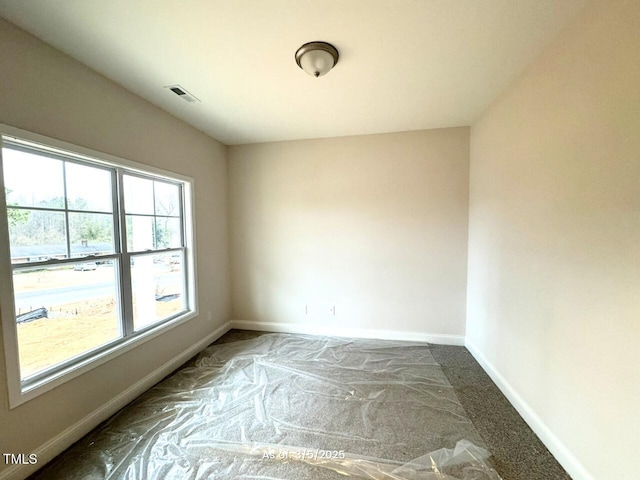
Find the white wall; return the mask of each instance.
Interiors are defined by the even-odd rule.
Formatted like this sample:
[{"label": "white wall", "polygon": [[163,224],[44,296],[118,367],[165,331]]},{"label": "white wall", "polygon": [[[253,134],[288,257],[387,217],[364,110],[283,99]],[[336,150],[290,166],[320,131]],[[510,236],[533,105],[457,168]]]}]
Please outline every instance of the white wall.
[{"label": "white wall", "polygon": [[[12,410],[8,409],[4,352],[0,351],[0,452],[29,453],[77,422],[166,362],[198,342],[229,318],[229,285],[227,239],[227,219],[226,148],[222,145],[1,19],[0,20],[0,122],[82,146],[187,175],[195,178],[197,261],[201,317],[188,322],[103,365]],[[0,475],[5,469],[4,462],[0,462]],[[211,310],[213,322],[206,321]]]},{"label": "white wall", "polygon": [[[257,323],[254,327],[273,328],[275,322],[297,330],[378,336],[408,333],[410,338],[424,338],[425,334],[464,335],[465,325],[469,128],[458,128],[389,134],[260,144],[229,147],[232,295],[232,319]],[[332,305],[336,307],[336,316],[329,313]],[[452,341],[445,336],[439,341]]]},{"label": "white wall", "polygon": [[594,2],[500,98],[471,129],[470,213],[467,342],[543,437],[575,478],[616,479],[638,479],[638,449],[640,438],[640,173],[640,1],[611,0]]}]

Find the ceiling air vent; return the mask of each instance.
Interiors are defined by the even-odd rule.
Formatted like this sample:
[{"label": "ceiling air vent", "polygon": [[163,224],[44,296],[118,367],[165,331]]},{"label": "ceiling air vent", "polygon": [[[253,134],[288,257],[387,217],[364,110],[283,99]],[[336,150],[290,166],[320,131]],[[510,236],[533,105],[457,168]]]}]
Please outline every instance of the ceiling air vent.
[{"label": "ceiling air vent", "polygon": [[165,87],[184,100],[190,103],[200,102],[200,100],[196,97],[190,93],[180,85],[171,85]]}]

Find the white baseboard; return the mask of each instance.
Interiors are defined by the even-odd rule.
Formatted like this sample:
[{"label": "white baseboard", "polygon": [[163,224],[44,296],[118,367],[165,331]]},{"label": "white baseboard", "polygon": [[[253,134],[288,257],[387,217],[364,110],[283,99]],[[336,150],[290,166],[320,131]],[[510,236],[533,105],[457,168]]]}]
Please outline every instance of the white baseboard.
[{"label": "white baseboard", "polygon": [[437,334],[432,334],[420,332],[413,332],[389,330],[377,330],[357,328],[341,328],[319,325],[286,323],[253,321],[237,320],[231,320],[231,327],[236,329],[288,333],[294,333],[314,335],[322,335],[342,337],[363,338],[368,338],[433,343],[435,344],[465,346],[465,337],[461,335]]},{"label": "white baseboard", "polygon": [[31,465],[14,465],[0,473],[0,480],[23,480],[81,438],[93,429],[157,383],[188,360],[224,334],[231,328],[231,322],[226,322],[199,342],[171,359],[115,397],[73,425],[69,427],[30,453],[36,453],[39,463]]},{"label": "white baseboard", "polygon": [[592,480],[594,478],[556,435],[549,428],[529,405],[487,359],[473,343],[467,339],[466,342],[466,347],[522,417],[566,471],[575,480]]}]

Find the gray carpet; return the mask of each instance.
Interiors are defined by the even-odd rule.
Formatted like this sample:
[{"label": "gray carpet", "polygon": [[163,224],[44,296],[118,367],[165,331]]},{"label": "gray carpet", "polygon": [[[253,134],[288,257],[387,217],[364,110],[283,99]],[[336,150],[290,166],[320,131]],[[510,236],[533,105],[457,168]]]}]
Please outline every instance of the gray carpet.
[{"label": "gray carpet", "polygon": [[491,452],[493,465],[504,480],[572,480],[568,475],[476,361],[466,348],[453,346],[431,345],[430,349],[435,359],[441,366],[450,383],[454,388],[462,405]]},{"label": "gray carpet", "polygon": [[[493,466],[504,480],[571,480],[571,478],[530,428],[465,347],[456,346],[430,345],[431,352],[454,388],[460,402],[491,453]],[[219,342],[234,341],[251,338],[264,333],[261,332],[233,330],[222,337]]]},{"label": "gray carpet", "polygon": [[[74,478],[183,479],[231,478],[336,479],[347,475],[359,478],[438,479],[498,479],[494,466],[504,479],[569,479],[464,348],[366,340],[349,340],[251,332],[231,331],[207,349],[62,454],[33,477],[40,479]],[[318,453],[302,454],[299,448],[335,451],[332,458],[318,458]],[[346,457],[335,457],[337,451],[346,451]],[[494,453],[491,460],[483,447]]]}]

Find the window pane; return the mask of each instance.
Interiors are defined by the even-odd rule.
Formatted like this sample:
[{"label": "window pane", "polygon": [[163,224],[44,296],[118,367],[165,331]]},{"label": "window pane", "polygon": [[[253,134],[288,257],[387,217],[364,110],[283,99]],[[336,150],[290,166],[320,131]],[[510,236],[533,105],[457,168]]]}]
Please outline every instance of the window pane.
[{"label": "window pane", "polygon": [[9,148],[2,149],[5,190],[7,194],[7,205],[14,205],[53,208],[64,208],[64,194],[62,161],[43,156]]},{"label": "window pane", "polygon": [[183,255],[182,250],[161,255],[139,255],[132,259],[132,283],[134,322],[134,329],[139,330],[149,325],[153,324],[185,310]]},{"label": "window pane", "polygon": [[118,317],[118,301],[116,285],[115,263],[98,265],[94,262],[79,262],[74,264],[32,269],[18,269],[13,274],[21,377],[25,378],[78,355],[85,353],[121,336]]},{"label": "window pane", "polygon": [[154,217],[147,216],[126,215],[127,235],[127,247],[129,251],[139,251],[152,250],[154,247]]},{"label": "window pane", "polygon": [[155,211],[156,215],[171,216],[180,216],[179,186],[156,181],[154,182],[155,194]]},{"label": "window pane", "polygon": [[125,211],[129,214],[145,214],[154,215],[153,181],[133,176],[124,175]]},{"label": "window pane", "polygon": [[72,257],[91,255],[107,254],[114,253],[113,230],[113,216],[109,214],[79,213],[69,212],[69,224],[71,248]]},{"label": "window pane", "polygon": [[155,231],[156,249],[181,247],[180,219],[171,217],[156,217],[156,226]]},{"label": "window pane", "polygon": [[79,165],[74,163],[66,162],[66,181],[68,205],[68,209],[108,212],[112,212],[112,180],[111,173],[108,171],[88,166]]},{"label": "window pane", "polygon": [[66,258],[65,218],[63,212],[9,208],[7,210],[8,215],[11,257],[13,263],[40,261],[55,258]]}]

